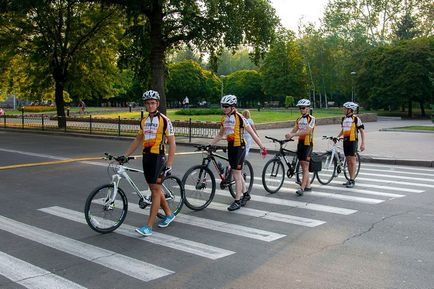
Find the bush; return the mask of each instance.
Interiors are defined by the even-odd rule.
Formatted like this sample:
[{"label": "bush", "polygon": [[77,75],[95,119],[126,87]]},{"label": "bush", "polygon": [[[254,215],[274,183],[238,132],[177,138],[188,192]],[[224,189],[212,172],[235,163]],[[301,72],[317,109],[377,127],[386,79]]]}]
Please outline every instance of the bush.
[{"label": "bush", "polygon": [[23,108],[24,110],[24,112],[32,112],[34,113],[41,112],[56,111],[56,107],[50,106],[24,106],[19,108],[20,112]]},{"label": "bush", "polygon": [[177,115],[222,115],[223,113],[221,109],[220,108],[216,108],[214,109],[185,109],[179,110],[174,113]]}]

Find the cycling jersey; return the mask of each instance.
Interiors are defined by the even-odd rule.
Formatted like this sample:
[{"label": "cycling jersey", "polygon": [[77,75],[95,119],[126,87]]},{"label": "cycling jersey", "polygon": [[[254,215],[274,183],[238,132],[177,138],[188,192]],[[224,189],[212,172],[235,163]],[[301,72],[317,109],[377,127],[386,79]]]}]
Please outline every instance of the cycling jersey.
[{"label": "cycling jersey", "polygon": [[360,118],[354,115],[349,115],[351,116],[346,116],[342,118],[341,122],[342,130],[344,141],[357,141],[358,139],[358,130],[360,129],[364,129],[364,126]]},{"label": "cycling jersey", "polygon": [[311,129],[309,134],[301,135],[299,137],[299,143],[303,143],[305,145],[313,145],[313,138],[315,123],[315,117],[312,116],[308,114],[302,116],[297,119],[295,123],[295,127],[297,128],[297,132],[306,132],[309,126],[310,130]]},{"label": "cycling jersey", "polygon": [[170,120],[164,115],[157,111],[153,116],[149,115],[141,120],[140,125],[140,129],[138,132],[139,135],[143,135],[143,153],[165,154],[165,144],[167,141],[167,137],[174,135],[174,131],[173,126]]},{"label": "cycling jersey", "polygon": [[221,127],[224,127],[226,137],[228,142],[228,146],[233,146],[235,147],[244,146],[246,142],[244,138],[244,131],[246,127],[250,126],[250,125],[243,115],[235,111],[230,114],[223,116],[221,120]]}]

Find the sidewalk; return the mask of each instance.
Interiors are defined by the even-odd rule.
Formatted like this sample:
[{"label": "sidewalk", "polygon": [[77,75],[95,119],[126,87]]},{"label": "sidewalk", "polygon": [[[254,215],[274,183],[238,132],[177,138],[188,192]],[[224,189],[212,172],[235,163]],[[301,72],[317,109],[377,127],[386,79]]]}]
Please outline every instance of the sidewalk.
[{"label": "sidewalk", "polygon": [[[384,117],[379,117],[377,122],[369,122],[365,123],[366,140],[366,150],[360,154],[363,160],[369,162],[376,162],[392,164],[434,167],[434,133],[424,132],[403,132],[383,130],[393,128],[414,125],[434,125],[431,120],[401,120],[400,118]],[[322,140],[322,136],[336,136],[340,129],[340,125],[335,124],[331,125],[320,125],[315,128],[314,147],[314,152],[323,152],[327,150],[328,146],[328,141]],[[265,139],[265,135],[280,139],[283,139],[285,134],[292,128],[286,129],[276,129],[258,130],[258,134],[270,153],[279,148],[270,141]],[[208,139],[192,138],[191,144],[208,144],[210,140]],[[177,138],[177,143],[181,144],[190,144],[187,138]],[[287,144],[287,149],[296,150],[296,142]],[[254,142],[252,151],[258,151],[258,147]],[[225,145],[224,140],[220,144]]]}]

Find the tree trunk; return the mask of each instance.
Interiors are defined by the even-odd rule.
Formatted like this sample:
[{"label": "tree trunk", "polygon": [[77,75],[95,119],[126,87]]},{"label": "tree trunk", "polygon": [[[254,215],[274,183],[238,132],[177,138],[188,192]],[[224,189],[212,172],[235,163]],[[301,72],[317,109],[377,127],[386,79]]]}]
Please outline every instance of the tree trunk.
[{"label": "tree trunk", "polygon": [[66,77],[66,75],[62,72],[62,68],[58,67],[54,67],[53,77],[55,81],[55,100],[57,113],[58,123],[58,128],[65,128],[66,124],[64,105],[64,101],[63,94]]},{"label": "tree trunk", "polygon": [[412,118],[412,102],[410,99],[408,102],[408,117],[411,118]]},{"label": "tree trunk", "polygon": [[419,102],[421,111],[421,117],[423,118],[427,117],[426,116],[424,105],[424,102],[422,101]]},{"label": "tree trunk", "polygon": [[161,5],[155,5],[155,11],[151,14],[149,18],[150,22],[150,30],[151,48],[150,57],[152,80],[152,89],[158,91],[160,95],[160,106],[159,111],[166,115],[166,98],[164,89],[165,77],[165,65],[164,67],[165,53],[166,45],[163,40],[162,31],[163,16],[162,9]]}]

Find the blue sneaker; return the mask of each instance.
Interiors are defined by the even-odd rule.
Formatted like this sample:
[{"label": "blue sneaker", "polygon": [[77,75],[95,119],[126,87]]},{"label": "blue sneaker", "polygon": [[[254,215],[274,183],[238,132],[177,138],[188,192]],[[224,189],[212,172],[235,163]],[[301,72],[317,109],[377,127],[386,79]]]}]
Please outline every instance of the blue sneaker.
[{"label": "blue sneaker", "polygon": [[144,236],[151,236],[152,234],[152,230],[149,226],[145,225],[143,227],[135,229],[136,232]]},{"label": "blue sneaker", "polygon": [[167,227],[175,218],[175,216],[173,213],[170,215],[165,217],[158,225],[158,227],[163,228]]}]

